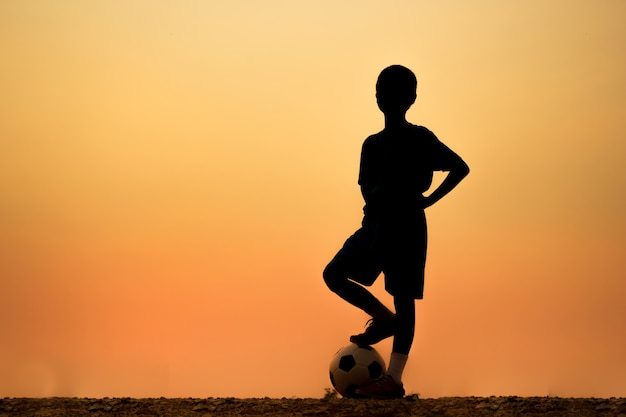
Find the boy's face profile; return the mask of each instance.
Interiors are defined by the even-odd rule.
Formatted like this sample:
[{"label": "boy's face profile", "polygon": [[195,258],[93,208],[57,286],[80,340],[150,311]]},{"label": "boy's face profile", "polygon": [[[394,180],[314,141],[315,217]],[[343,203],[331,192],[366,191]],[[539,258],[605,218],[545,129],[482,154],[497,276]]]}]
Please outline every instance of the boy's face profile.
[{"label": "boy's face profile", "polygon": [[376,86],[376,98],[379,109],[385,114],[392,114],[405,113],[415,101],[417,81],[414,74],[408,68],[398,65],[393,65],[383,70],[378,78]]}]

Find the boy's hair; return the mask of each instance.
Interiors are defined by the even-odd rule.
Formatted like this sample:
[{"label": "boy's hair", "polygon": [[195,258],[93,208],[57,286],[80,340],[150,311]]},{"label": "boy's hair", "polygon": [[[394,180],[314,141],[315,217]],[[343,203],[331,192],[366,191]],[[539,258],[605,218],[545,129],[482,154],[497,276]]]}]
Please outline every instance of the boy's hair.
[{"label": "boy's hair", "polygon": [[413,103],[416,97],[417,80],[415,74],[409,69],[400,65],[393,65],[384,69],[380,74],[377,80],[376,87],[377,96],[380,98],[384,96],[387,100],[393,100],[394,107],[398,106],[408,109]]}]

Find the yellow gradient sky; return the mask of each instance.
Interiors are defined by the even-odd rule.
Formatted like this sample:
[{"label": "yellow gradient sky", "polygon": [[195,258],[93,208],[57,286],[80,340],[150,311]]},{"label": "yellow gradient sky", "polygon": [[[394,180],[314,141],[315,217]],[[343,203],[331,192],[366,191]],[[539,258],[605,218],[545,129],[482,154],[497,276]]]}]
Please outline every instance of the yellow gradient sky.
[{"label": "yellow gradient sky", "polygon": [[[0,6],[0,396],[154,396],[319,397],[330,384],[326,370],[331,357],[368,319],[327,290],[320,277],[324,266],[361,220],[362,200],[356,183],[361,142],[384,125],[374,99],[374,82],[381,68],[398,62],[415,70],[419,81],[418,100],[407,117],[428,127],[467,161],[473,172],[450,196],[428,210],[430,240],[425,299],[417,304],[417,335],[404,378],[407,390],[424,396],[497,395],[626,396],[626,172],[624,168],[626,104],[626,2],[618,0],[583,1],[290,1],[6,0]],[[391,343],[383,341],[378,348],[388,358]],[[372,290],[389,302],[380,282]]]}]

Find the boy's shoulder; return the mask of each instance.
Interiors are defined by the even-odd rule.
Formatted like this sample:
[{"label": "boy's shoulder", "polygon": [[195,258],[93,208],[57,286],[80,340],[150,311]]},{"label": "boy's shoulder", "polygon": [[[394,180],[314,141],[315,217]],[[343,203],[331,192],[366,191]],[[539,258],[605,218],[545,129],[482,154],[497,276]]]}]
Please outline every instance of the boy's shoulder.
[{"label": "boy's shoulder", "polygon": [[426,127],[424,126],[411,124],[410,127],[410,131],[415,134],[420,135],[431,137],[436,137],[433,132]]},{"label": "boy's shoulder", "polygon": [[404,130],[400,131],[391,131],[384,129],[367,137],[364,142],[364,144],[383,141],[387,138],[392,138],[398,136],[407,138],[426,139],[437,139],[434,133],[427,128],[420,125],[408,124]]}]

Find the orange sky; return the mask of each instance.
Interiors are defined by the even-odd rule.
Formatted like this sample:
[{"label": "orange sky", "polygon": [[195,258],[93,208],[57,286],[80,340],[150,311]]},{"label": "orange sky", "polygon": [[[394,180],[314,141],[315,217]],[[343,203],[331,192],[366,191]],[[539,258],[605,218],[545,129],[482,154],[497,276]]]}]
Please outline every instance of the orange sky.
[{"label": "orange sky", "polygon": [[[626,396],[626,293],[625,145],[623,124],[626,116],[626,3],[614,0],[530,2],[324,1],[313,2],[97,1],[3,1],[0,8],[0,396],[154,396],[319,397],[330,384],[326,369],[332,356],[368,319],[327,290],[320,277],[325,265],[360,222],[362,202],[356,182],[361,142],[383,126],[373,95],[376,76],[387,65],[398,63],[414,69],[419,80],[418,100],[407,117],[428,127],[467,161],[473,172],[450,196],[428,210],[430,238],[425,297],[417,306],[417,335],[405,373],[405,388],[422,396],[491,395]],[[378,282],[373,290],[387,302],[391,301]],[[387,358],[391,343],[383,341],[378,348]]]}]

